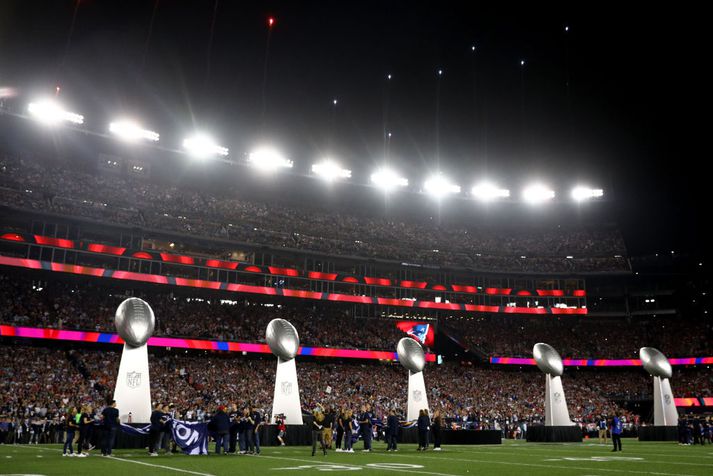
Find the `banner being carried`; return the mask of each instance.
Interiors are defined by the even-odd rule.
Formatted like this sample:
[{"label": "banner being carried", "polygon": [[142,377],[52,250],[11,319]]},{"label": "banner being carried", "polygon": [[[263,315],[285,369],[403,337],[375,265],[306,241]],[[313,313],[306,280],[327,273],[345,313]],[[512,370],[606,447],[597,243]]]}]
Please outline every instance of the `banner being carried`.
[{"label": "banner being carried", "polygon": [[[208,427],[207,423],[199,422],[188,422],[171,419],[166,423],[171,430],[173,439],[186,455],[199,455],[208,454],[208,446],[209,440]],[[149,435],[150,428],[150,424],[143,427],[137,428],[125,424],[121,424],[121,428],[125,433],[138,436]]]}]

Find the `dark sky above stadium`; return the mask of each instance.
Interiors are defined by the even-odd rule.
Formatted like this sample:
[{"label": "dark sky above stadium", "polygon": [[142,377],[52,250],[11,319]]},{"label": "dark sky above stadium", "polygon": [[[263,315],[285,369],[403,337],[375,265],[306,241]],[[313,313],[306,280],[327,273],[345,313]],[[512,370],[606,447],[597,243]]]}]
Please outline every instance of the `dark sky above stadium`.
[{"label": "dark sky above stadium", "polygon": [[[236,155],[268,139],[304,166],[327,154],[338,158],[362,178],[386,156],[415,182],[439,167],[467,187],[484,173],[515,190],[534,177],[556,186],[584,181],[605,188],[608,212],[623,228],[630,245],[644,252],[679,246],[690,249],[702,246],[702,223],[707,220],[705,117],[710,104],[703,11],[674,5],[623,5],[619,2],[517,3],[488,2],[330,1],[129,0],[121,1],[81,0],[70,39],[74,0],[31,1],[5,0],[0,3],[0,86],[14,86],[24,98],[53,92],[55,85],[62,86],[61,98],[85,115],[87,127],[100,129],[120,112],[136,116],[162,134],[162,141],[176,142],[195,126],[210,131]],[[268,48],[268,17],[275,17]],[[384,131],[393,133],[388,149],[385,144]]]}]

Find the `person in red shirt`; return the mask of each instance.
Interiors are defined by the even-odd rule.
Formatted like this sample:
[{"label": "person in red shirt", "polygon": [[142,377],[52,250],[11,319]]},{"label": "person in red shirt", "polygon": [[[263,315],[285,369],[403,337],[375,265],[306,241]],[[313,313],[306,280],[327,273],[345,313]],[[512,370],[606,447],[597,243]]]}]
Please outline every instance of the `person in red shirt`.
[{"label": "person in red shirt", "polygon": [[286,428],[285,419],[284,415],[278,415],[275,420],[277,425],[278,433],[277,438],[279,441],[281,446],[285,446]]}]

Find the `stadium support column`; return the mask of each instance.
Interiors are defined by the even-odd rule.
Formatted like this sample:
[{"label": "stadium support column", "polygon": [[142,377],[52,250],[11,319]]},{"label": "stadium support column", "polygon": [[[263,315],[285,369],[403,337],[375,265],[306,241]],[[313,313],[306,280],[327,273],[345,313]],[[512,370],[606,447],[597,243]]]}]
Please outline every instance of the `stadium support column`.
[{"label": "stadium support column", "polygon": [[545,426],[570,426],[574,424],[570,419],[562,383],[560,376],[554,376],[548,373],[546,376],[546,389],[545,412]]},{"label": "stadium support column", "polygon": [[658,376],[654,376],[654,426],[678,426],[678,413],[675,405],[675,401],[672,392],[670,383],[668,378]]},{"label": "stadium support column", "polygon": [[284,414],[286,423],[292,425],[303,425],[296,368],[296,362],[294,358],[284,360],[278,356],[274,394],[272,416],[272,421],[274,424],[276,415]]},{"label": "stadium support column", "polygon": [[122,354],[114,395],[120,415],[121,422],[126,424],[129,420],[129,413],[131,413],[131,423],[149,423],[151,414],[151,406],[148,353],[146,344],[136,347],[125,344]]},{"label": "stadium support column", "polygon": [[422,371],[414,372],[409,370],[408,393],[408,400],[407,421],[414,421],[418,419],[420,410],[426,409],[430,412],[423,373]]}]

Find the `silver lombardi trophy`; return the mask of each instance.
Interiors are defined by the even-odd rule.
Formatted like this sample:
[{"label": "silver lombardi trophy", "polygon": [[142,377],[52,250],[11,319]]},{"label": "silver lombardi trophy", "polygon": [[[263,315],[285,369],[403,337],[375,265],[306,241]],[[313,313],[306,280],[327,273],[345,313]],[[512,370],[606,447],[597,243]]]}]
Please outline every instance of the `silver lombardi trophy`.
[{"label": "silver lombardi trophy", "polygon": [[266,341],[273,354],[277,356],[278,360],[273,402],[272,421],[274,422],[277,415],[284,414],[287,424],[303,424],[296,368],[296,363],[294,358],[297,354],[299,349],[299,337],[294,325],[283,319],[273,319],[268,325],[266,331]]},{"label": "silver lombardi trophy", "polygon": [[575,424],[570,419],[567,406],[561,379],[563,372],[563,365],[561,357],[553,347],[544,343],[536,343],[533,348],[533,356],[539,369],[546,374],[545,424],[545,426],[570,426]]},{"label": "silver lombardi trophy", "polygon": [[151,413],[151,403],[148,358],[147,347],[146,343],[153,333],[155,325],[155,316],[150,306],[143,300],[136,298],[129,298],[122,302],[117,309],[114,320],[116,330],[125,342],[122,354],[114,395],[120,414],[120,419],[123,423],[128,421],[128,414],[132,415],[131,423],[149,423]]},{"label": "silver lombardi trophy", "polygon": [[423,409],[429,409],[428,402],[423,373],[423,369],[425,366],[425,356],[422,346],[416,341],[408,336],[399,340],[397,347],[397,354],[400,362],[409,372],[408,390],[407,421],[413,421],[418,419],[419,411]]},{"label": "silver lombardi trophy", "polygon": [[663,353],[656,349],[651,347],[642,347],[639,352],[643,367],[654,378],[654,426],[678,426],[678,413],[676,407],[669,380],[672,375],[672,368],[668,360]]}]

